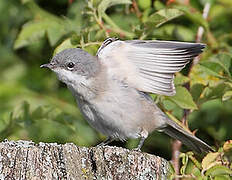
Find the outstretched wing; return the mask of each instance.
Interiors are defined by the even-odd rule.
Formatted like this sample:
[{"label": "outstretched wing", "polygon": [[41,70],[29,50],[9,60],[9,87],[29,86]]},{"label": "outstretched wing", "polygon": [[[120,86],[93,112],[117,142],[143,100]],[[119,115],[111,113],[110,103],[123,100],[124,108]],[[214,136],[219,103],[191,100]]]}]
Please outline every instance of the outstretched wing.
[{"label": "outstretched wing", "polygon": [[174,73],[179,71],[183,69],[187,63],[188,63],[195,57],[201,53],[205,45],[197,43],[176,42],[172,41],[158,41],[148,40],[144,41],[140,40],[132,40],[124,41],[107,39],[103,45],[101,45],[105,47],[99,48],[97,55],[101,62],[108,68],[108,72],[113,76],[118,77],[122,79],[127,81],[127,83],[140,91],[159,94],[164,95],[171,96],[175,94],[175,89],[173,81]]}]

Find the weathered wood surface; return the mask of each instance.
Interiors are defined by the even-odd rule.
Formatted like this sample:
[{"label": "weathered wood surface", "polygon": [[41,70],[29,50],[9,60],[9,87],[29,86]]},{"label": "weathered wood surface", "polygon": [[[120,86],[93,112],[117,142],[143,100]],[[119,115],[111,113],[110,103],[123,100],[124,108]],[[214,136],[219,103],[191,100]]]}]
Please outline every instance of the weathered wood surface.
[{"label": "weathered wood surface", "polygon": [[117,147],[112,147],[108,146],[104,147],[94,147],[90,148],[82,147],[78,147],[71,143],[60,145],[53,143],[41,143],[37,144],[27,141],[5,141],[0,143],[0,180],[22,180],[26,179],[30,180],[49,179],[47,180],[60,179],[80,180],[85,179],[100,179],[98,180],[107,179],[123,180],[138,179],[144,180],[157,179],[167,179],[169,165],[167,161],[159,157],[145,153],[138,152]]}]

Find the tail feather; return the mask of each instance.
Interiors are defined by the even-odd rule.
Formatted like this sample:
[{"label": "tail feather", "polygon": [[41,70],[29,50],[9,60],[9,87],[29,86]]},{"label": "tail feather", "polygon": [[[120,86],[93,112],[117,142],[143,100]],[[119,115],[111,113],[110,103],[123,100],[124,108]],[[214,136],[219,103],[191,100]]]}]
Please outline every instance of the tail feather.
[{"label": "tail feather", "polygon": [[191,133],[185,130],[179,125],[173,121],[169,120],[168,122],[169,122],[167,126],[162,129],[164,133],[165,133],[170,136],[181,141],[184,144],[190,148],[198,153],[210,152],[214,151],[211,147],[201,140],[195,136],[191,134]]}]

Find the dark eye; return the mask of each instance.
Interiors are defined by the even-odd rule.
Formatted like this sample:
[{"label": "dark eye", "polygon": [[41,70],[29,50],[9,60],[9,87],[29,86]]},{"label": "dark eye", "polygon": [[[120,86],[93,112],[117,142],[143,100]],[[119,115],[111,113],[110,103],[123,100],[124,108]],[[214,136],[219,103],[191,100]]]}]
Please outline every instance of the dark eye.
[{"label": "dark eye", "polygon": [[73,62],[69,62],[67,65],[68,70],[73,70],[73,69],[75,65]]}]

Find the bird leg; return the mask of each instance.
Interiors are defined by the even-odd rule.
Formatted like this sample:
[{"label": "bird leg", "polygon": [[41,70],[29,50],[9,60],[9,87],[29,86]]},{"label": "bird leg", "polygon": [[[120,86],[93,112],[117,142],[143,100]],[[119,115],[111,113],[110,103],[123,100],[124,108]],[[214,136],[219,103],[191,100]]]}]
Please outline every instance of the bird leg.
[{"label": "bird leg", "polygon": [[148,136],[148,132],[146,130],[142,129],[140,133],[140,140],[138,145],[137,148],[133,149],[136,151],[141,151],[141,149],[143,145],[145,140]]}]

